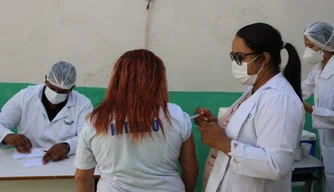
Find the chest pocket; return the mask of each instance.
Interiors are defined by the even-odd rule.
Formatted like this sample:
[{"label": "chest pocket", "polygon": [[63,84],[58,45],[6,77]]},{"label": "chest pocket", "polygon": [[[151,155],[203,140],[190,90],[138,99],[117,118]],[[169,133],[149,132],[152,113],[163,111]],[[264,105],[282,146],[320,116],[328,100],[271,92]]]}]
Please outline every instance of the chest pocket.
[{"label": "chest pocket", "polygon": [[332,105],[334,105],[334,99],[333,95],[334,91],[333,85],[334,81],[334,69],[323,72],[316,80],[315,95],[315,105],[319,107],[324,107],[330,109],[332,108]]},{"label": "chest pocket", "polygon": [[255,146],[256,146],[257,133],[256,132],[255,125],[255,121],[254,123],[256,112],[256,108],[254,107],[248,114],[242,127],[238,136],[238,141],[249,144]]},{"label": "chest pocket", "polygon": [[329,79],[334,73],[334,69],[329,69],[331,70],[323,71],[320,75],[320,77],[327,79]]},{"label": "chest pocket", "polygon": [[255,104],[255,102],[247,100],[241,104],[238,109],[232,117],[228,125],[227,124],[226,132],[227,136],[228,136],[232,139],[236,139],[240,138],[238,137],[240,130],[244,129],[248,129],[250,128],[249,125],[251,119],[248,119],[248,117],[253,108],[253,107]]},{"label": "chest pocket", "polygon": [[56,126],[54,131],[56,131],[60,140],[65,140],[76,136],[77,119],[73,117],[75,117],[73,108],[67,108],[63,118],[59,119],[55,124],[54,126]]},{"label": "chest pocket", "polygon": [[69,120],[65,119],[64,122],[65,125],[71,126],[74,122],[73,120]]}]

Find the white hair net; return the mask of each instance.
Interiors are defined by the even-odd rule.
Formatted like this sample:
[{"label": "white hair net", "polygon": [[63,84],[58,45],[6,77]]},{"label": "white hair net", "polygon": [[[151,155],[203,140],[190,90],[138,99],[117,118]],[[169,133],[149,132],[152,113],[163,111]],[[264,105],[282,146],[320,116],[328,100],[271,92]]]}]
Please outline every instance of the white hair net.
[{"label": "white hair net", "polygon": [[325,22],[316,22],[312,24],[305,29],[304,34],[307,38],[317,46],[322,49],[330,52],[334,52],[334,31],[333,26]]},{"label": "white hair net", "polygon": [[65,61],[59,61],[53,65],[49,71],[47,78],[48,81],[53,85],[59,88],[64,89],[71,89],[76,84],[76,80],[77,76],[75,67],[72,64]]}]

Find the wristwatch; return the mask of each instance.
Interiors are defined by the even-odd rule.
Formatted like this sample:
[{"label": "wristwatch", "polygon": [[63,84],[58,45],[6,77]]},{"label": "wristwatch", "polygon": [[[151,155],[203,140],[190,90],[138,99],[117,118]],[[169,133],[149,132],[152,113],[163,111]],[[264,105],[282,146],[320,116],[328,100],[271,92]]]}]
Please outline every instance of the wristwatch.
[{"label": "wristwatch", "polygon": [[70,151],[70,145],[67,143],[65,143],[68,150],[69,153]]}]

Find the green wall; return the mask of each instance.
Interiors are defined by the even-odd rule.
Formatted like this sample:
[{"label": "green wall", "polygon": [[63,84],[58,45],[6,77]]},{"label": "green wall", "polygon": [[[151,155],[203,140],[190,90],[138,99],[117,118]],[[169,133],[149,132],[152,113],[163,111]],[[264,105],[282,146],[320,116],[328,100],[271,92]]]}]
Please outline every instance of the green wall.
[{"label": "green wall", "polygon": [[[231,105],[242,93],[219,92],[175,92],[171,91],[170,94],[170,102],[178,104],[186,113],[193,114],[195,109],[200,106],[205,107],[209,109],[217,115],[219,107],[227,107]],[[197,156],[200,167],[199,177],[197,182],[196,191],[201,191],[201,183],[204,165],[208,152],[208,147],[204,145],[200,142],[200,134],[195,125],[193,127],[193,131],[196,142],[196,148]],[[0,106],[2,106],[17,92],[22,89],[26,87],[31,84],[23,83],[0,83]],[[85,95],[91,100],[94,106],[97,106],[104,96],[105,92],[104,88],[80,87],[76,88],[76,90]],[[313,129],[311,129],[311,120],[310,115],[307,114],[306,120],[305,129],[315,133],[317,132]],[[319,149],[317,146],[317,157],[319,157]],[[294,191],[300,191],[297,187]],[[311,100],[308,102],[312,103]]]}]

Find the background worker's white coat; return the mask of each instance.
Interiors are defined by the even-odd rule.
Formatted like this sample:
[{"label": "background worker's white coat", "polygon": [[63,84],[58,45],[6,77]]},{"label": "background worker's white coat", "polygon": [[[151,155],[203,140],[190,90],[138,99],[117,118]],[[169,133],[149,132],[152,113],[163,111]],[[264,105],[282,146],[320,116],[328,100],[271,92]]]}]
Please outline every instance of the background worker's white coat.
[{"label": "background worker's white coat", "polygon": [[46,149],[50,148],[55,144],[62,142],[67,142],[70,146],[70,155],[75,153],[79,135],[85,123],[85,116],[91,112],[93,108],[89,99],[83,95],[73,90],[69,95],[67,103],[52,121],[50,122],[45,108],[41,100],[44,86],[44,84],[34,86],[30,86],[27,88],[20,91],[4,105],[0,114],[0,141],[2,141],[6,135],[12,133],[10,129],[18,125],[18,133],[27,136],[33,144],[33,147],[46,148]]},{"label": "background worker's white coat", "polygon": [[[231,144],[231,160],[223,152],[219,151],[206,187],[206,192],[224,191],[233,192],[279,192],[283,191],[287,192],[291,191],[291,175],[295,151],[299,142],[304,123],[304,109],[301,101],[285,78],[281,72],[265,84],[250,97],[242,103],[230,121],[226,129],[227,136],[233,140]],[[240,99],[246,97],[249,92],[253,90],[251,86],[250,88]]]},{"label": "background worker's white coat", "polygon": [[302,83],[303,98],[304,100],[308,98],[314,93],[314,104],[312,116],[312,127],[318,129],[320,144],[321,151],[325,168],[326,182],[326,191],[334,191],[334,55],[332,57],[324,68],[322,70],[322,63],[318,63],[314,68],[309,74],[307,79],[305,79]]}]

